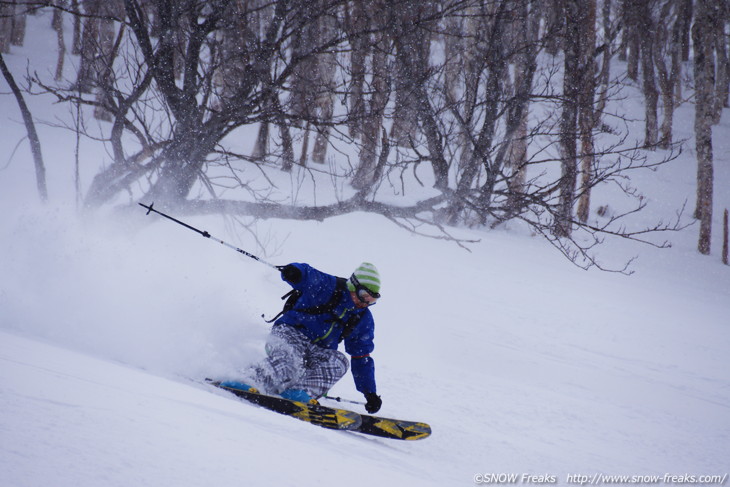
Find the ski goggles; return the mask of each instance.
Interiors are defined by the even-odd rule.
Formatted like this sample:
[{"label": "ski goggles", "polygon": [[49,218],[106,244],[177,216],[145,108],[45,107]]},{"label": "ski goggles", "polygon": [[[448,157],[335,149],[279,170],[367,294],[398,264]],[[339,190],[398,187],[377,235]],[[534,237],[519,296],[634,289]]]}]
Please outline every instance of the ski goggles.
[{"label": "ski goggles", "polygon": [[381,297],[380,293],[374,292],[369,289],[360,283],[356,276],[354,274],[350,277],[350,281],[355,288],[356,294],[361,301],[369,304],[373,304]]}]

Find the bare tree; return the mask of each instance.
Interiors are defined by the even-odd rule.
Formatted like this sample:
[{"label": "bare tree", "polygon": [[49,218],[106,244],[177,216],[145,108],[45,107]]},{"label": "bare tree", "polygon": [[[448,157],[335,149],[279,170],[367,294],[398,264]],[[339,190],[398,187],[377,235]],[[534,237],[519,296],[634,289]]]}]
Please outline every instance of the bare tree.
[{"label": "bare tree", "polygon": [[694,8],[695,0],[678,0],[680,3],[680,11],[677,17],[679,24],[679,43],[681,47],[681,60],[685,62],[689,60],[690,44],[690,34],[694,13]]},{"label": "bare tree", "polygon": [[431,30],[431,21],[426,19],[433,19],[437,4],[432,0],[390,2],[396,6],[391,13],[395,21],[396,29],[393,33],[398,51],[398,56],[394,71],[395,97],[394,117],[391,136],[398,145],[408,147],[415,138],[419,120],[419,113],[424,109],[418,107],[423,103],[418,98],[422,93],[422,89],[430,58]]},{"label": "bare tree", "polygon": [[66,53],[66,46],[64,38],[63,12],[62,8],[65,7],[65,0],[55,0],[55,6],[62,7],[53,9],[52,26],[56,33],[58,46],[58,54],[55,74],[54,78],[56,82],[62,80]]},{"label": "bare tree", "polygon": [[580,72],[582,76],[578,110],[578,126],[580,142],[580,165],[581,181],[578,199],[577,218],[582,222],[587,222],[590,209],[591,181],[593,177],[594,159],[594,135],[595,125],[598,121],[594,111],[596,106],[596,73],[595,62],[596,40],[596,0],[587,0],[585,4],[586,11],[581,27],[580,51]]},{"label": "bare tree", "polygon": [[727,48],[728,38],[726,31],[730,13],[730,6],[726,0],[717,0],[714,7],[713,23],[712,25],[715,43],[716,63],[715,96],[715,100],[713,108],[713,124],[719,124],[721,117],[723,108],[728,107],[728,101],[730,78],[730,61]]},{"label": "bare tree", "polygon": [[697,172],[697,197],[695,215],[700,221],[700,230],[698,248],[701,254],[710,254],[711,245],[713,189],[713,161],[712,128],[714,103],[714,74],[715,68],[713,28],[714,0],[698,0],[697,4],[695,21],[692,29],[692,38],[694,50],[695,102],[695,122],[694,126],[698,167]]},{"label": "bare tree", "polygon": [[0,69],[4,78],[10,87],[16,99],[24,121],[34,162],[37,186],[40,197],[43,202],[47,201],[48,197],[45,166],[42,155],[40,140],[38,136],[32,116],[25,102],[23,95],[12,74],[4,61],[3,55],[0,51]]},{"label": "bare tree", "polygon": [[662,100],[663,116],[658,144],[660,149],[668,149],[672,143],[673,135],[673,124],[675,108],[679,102],[677,95],[677,87],[680,86],[681,66],[680,58],[681,54],[681,29],[685,21],[680,16],[681,1],[675,0],[668,0],[661,6],[660,15],[662,21],[656,22],[656,33],[655,54],[654,58]]},{"label": "bare tree", "polygon": [[[371,18],[367,15],[364,0],[354,0],[345,6],[346,20],[346,28],[348,35],[348,41],[351,46],[349,71],[350,83],[348,94],[349,102],[349,118],[348,127],[350,137],[357,138],[360,134],[365,112],[364,88],[366,77],[366,64],[370,52],[368,38],[364,33]],[[376,8],[380,7],[379,3]]]},{"label": "bare tree", "polygon": [[25,40],[26,28],[26,17],[28,12],[33,12],[43,4],[36,2],[28,2],[21,0],[5,0],[0,3],[0,53],[10,53],[10,45],[22,46]]},{"label": "bare tree", "polygon": [[391,137],[403,145],[406,139],[412,142],[415,137],[414,124],[419,122],[424,135],[430,156],[435,182],[435,187],[444,189],[448,187],[448,164],[445,158],[443,142],[440,136],[435,107],[430,99],[428,88],[429,74],[427,52],[423,44],[423,39],[437,23],[438,17],[434,16],[434,6],[432,2],[415,2],[408,0],[400,2],[389,2],[389,17],[392,23],[392,32],[396,63],[396,87],[395,116]]},{"label": "bare tree", "polygon": [[99,70],[99,65],[95,62],[100,55],[99,18],[102,5],[101,0],[82,0],[85,16],[83,22],[83,29],[81,37],[81,46],[80,50],[81,60],[76,82],[76,89],[84,93],[91,93],[96,83],[96,76]]},{"label": "bare tree", "polygon": [[729,238],[729,222],[728,209],[726,208],[723,214],[723,237],[722,258],[722,262],[726,265],[730,264],[729,255],[729,249],[730,245]]},{"label": "bare tree", "polygon": [[620,31],[620,25],[617,21],[613,19],[613,0],[603,0],[602,13],[602,34],[600,44],[596,48],[595,55],[601,57],[600,68],[596,82],[598,92],[594,111],[595,117],[595,125],[599,124],[610,96],[609,92],[617,83],[611,83],[611,61],[617,50],[615,44],[616,39]]},{"label": "bare tree", "polygon": [[[312,154],[312,161],[323,165],[326,157],[334,112],[336,87],[335,77],[337,68],[336,54],[333,48],[318,55],[316,76],[318,88],[315,104],[317,111],[319,128],[316,136]],[[319,18],[318,25],[319,46],[336,36],[336,15],[329,15]]]},{"label": "bare tree", "polygon": [[386,106],[390,96],[390,80],[387,71],[387,61],[391,43],[384,31],[375,34],[376,39],[372,47],[372,62],[370,83],[363,86],[363,106],[352,115],[358,119],[362,136],[358,168],[352,180],[353,187],[360,190],[365,190],[372,187],[377,181],[378,168],[377,161],[378,157],[377,152],[379,140],[387,141],[387,137],[380,137],[383,124]]},{"label": "bare tree", "polygon": [[[89,106],[109,115],[110,123],[99,126],[113,162],[101,165],[85,196],[87,208],[141,198],[196,214],[222,212],[266,218],[321,219],[353,211],[375,212],[416,233],[424,223],[449,239],[445,224],[491,226],[517,218],[579,265],[601,267],[591,252],[604,236],[641,240],[645,233],[672,229],[670,224],[630,230],[620,220],[644,208],[641,198],[634,211],[590,219],[591,189],[603,183],[617,184],[630,199],[639,193],[627,183],[629,171],[661,164],[674,156],[671,152],[649,164],[642,151],[628,143],[626,130],[601,118],[615,82],[609,68],[618,27],[611,17],[611,2],[604,0],[600,35],[595,1],[563,0],[546,4],[535,0],[445,0],[441,2],[406,0],[128,0],[114,8],[85,0],[80,14],[73,1],[55,4],[88,24],[81,71],[88,69],[88,92],[34,79],[63,102]],[[335,202],[309,205],[297,204],[295,193],[305,177],[315,186],[332,181]],[[258,129],[250,157],[238,151],[244,126]],[[405,205],[392,202],[393,194],[427,194]],[[291,171],[291,187],[283,187],[278,171]],[[312,161],[330,161],[329,166],[307,165],[311,146]],[[631,45],[630,53],[640,60],[643,47]],[[624,1],[622,18],[629,19]]]},{"label": "bare tree", "polygon": [[[474,50],[465,56],[464,95],[459,103],[454,100],[447,100],[452,112],[457,121],[462,153],[459,165],[459,175],[450,212],[449,222],[456,222],[463,210],[473,204],[471,200],[475,184],[484,168],[486,180],[482,189],[489,193],[493,190],[501,169],[491,164],[490,152],[494,144],[500,115],[504,107],[500,103],[504,97],[506,72],[510,55],[506,41],[505,30],[511,7],[510,2],[500,2],[492,6],[474,9],[474,18],[469,21],[467,32],[479,33],[475,38]],[[483,202],[490,199],[492,194],[485,194],[480,198]],[[531,78],[528,74],[523,80],[531,84]],[[518,126],[520,120],[515,120]],[[480,87],[482,81],[484,86]]]},{"label": "bare tree", "polygon": [[509,143],[509,151],[507,155],[507,166],[512,171],[507,180],[508,192],[505,207],[507,215],[519,214],[523,210],[526,178],[528,163],[528,134],[529,108],[530,99],[524,96],[531,91],[532,79],[536,68],[535,63],[535,44],[539,36],[539,29],[541,16],[530,11],[528,2],[522,2],[515,10],[515,19],[512,38],[516,54],[513,71],[515,79],[512,88],[512,96],[521,96],[523,100],[518,122],[512,138]]},{"label": "bare tree", "polygon": [[0,53],[9,53],[10,51],[11,40],[13,36],[13,21],[15,5],[9,2],[0,2]]},{"label": "bare tree", "polygon": [[641,33],[641,62],[642,86],[644,94],[645,112],[645,134],[644,145],[651,150],[656,144],[658,137],[658,119],[657,115],[658,93],[655,78],[655,37],[657,30],[654,15],[656,0],[647,0],[635,3],[634,11],[637,16],[637,27]]},{"label": "bare tree", "polygon": [[22,46],[24,43],[26,31],[26,18],[29,11],[37,7],[33,5],[25,5],[23,1],[14,0],[10,3],[15,3],[15,11],[12,19],[11,42],[13,45]]},{"label": "bare tree", "polygon": [[558,184],[560,195],[559,206],[557,212],[554,230],[555,235],[559,237],[569,237],[572,231],[571,224],[573,220],[572,214],[575,196],[578,171],[577,164],[577,128],[579,108],[579,99],[584,78],[581,69],[580,61],[582,57],[581,47],[582,31],[581,26],[587,19],[587,10],[580,0],[564,0],[563,7],[565,22],[563,91],[562,108],[560,127],[561,177]]},{"label": "bare tree", "polygon": [[641,15],[637,10],[643,2],[637,2],[633,0],[620,0],[620,14],[622,19],[623,29],[621,48],[620,60],[627,61],[627,76],[632,80],[637,81],[639,70],[641,46],[641,37],[646,34],[640,30],[640,21]]}]

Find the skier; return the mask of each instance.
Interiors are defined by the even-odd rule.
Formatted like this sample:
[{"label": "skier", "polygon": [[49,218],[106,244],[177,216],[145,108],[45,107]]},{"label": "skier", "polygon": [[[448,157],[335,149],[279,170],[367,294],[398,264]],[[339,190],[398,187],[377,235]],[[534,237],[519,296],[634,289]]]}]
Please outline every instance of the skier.
[{"label": "skier", "polygon": [[[287,399],[309,403],[314,403],[345,375],[348,369],[348,361],[345,355],[337,350],[339,343],[345,341],[345,350],[351,357],[352,372],[357,390],[366,398],[366,411],[376,413],[382,405],[381,397],[377,395],[373,360],[370,355],[374,348],[374,321],[369,307],[379,299],[380,283],[379,273],[373,264],[364,262],[346,279],[327,274],[304,263],[294,263],[279,267],[282,279],[293,286],[283,310],[276,318],[265,347],[267,358],[253,368],[252,382],[269,394],[277,394]],[[242,382],[230,381],[222,384],[246,390],[254,387]]]}]

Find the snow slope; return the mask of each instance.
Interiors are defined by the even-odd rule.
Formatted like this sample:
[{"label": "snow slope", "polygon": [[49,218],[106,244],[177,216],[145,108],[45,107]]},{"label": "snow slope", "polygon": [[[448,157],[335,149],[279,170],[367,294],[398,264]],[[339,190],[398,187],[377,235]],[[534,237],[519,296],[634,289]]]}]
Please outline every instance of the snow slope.
[{"label": "snow slope", "polygon": [[[637,255],[631,276],[576,269],[543,241],[514,224],[494,231],[451,229],[456,237],[479,241],[464,249],[450,242],[418,238],[373,215],[353,214],[319,223],[279,221],[257,223],[255,238],[221,218],[192,218],[189,222],[243,248],[254,251],[263,242],[266,259],[278,264],[302,260],[333,274],[348,275],[363,259],[377,263],[383,277],[383,297],[375,308],[377,377],[385,415],[429,422],[435,434],[424,441],[404,443],[324,430],[258,409],[195,381],[207,376],[228,377],[262,357],[267,328],[260,315],[275,315],[288,288],[272,270],[169,222],[136,209],[77,217],[73,191],[73,136],[51,125],[38,125],[48,164],[50,205],[37,205],[31,160],[14,100],[4,90],[0,95],[3,128],[0,139],[7,158],[0,162],[0,359],[0,487],[67,486],[338,485],[471,486],[489,474],[536,475],[565,485],[577,475],[726,475],[730,470],[730,269],[718,262],[720,209],[730,206],[730,144],[728,116],[715,129],[716,223],[711,257],[696,254],[696,227],[666,236],[674,247],[662,250],[629,242],[611,242],[598,252],[603,263],[618,265]],[[684,200],[694,200],[691,106],[683,105],[676,116],[677,137],[690,139],[684,153],[673,163],[634,181],[647,195],[646,220],[671,219]],[[84,145],[82,185],[106,156]],[[47,98],[31,97],[31,108],[47,120],[69,115],[52,109]],[[32,38],[22,53],[54,48],[52,35]],[[334,394],[359,400],[349,375],[334,388]],[[15,73],[25,71],[24,57],[5,56]]]},{"label": "snow slope", "polygon": [[[643,253],[636,275],[628,276],[578,270],[541,241],[505,232],[460,232],[466,237],[482,237],[469,253],[449,243],[415,238],[368,215],[354,215],[319,224],[285,223],[290,235],[276,261],[304,260],[341,275],[366,257],[378,263],[384,278],[384,297],[374,310],[377,323],[376,362],[384,415],[430,422],[435,434],[422,442],[401,443],[324,430],[252,407],[188,379],[229,375],[259,357],[267,328],[258,315],[276,311],[286,287],[270,269],[172,224],[163,222],[132,232],[102,231],[41,210],[13,222],[3,219],[3,248],[2,335],[0,352],[0,484],[12,486],[71,485],[316,485],[473,485],[476,473],[553,475],[562,484],[569,474],[727,474],[727,448],[730,443],[730,394],[727,351],[730,347],[727,268],[680,248]],[[357,399],[349,375],[332,392]],[[341,235],[349,235],[345,244],[329,245]]]},{"label": "snow slope", "polygon": [[[214,392],[157,377],[122,366],[2,332],[2,432],[2,486],[60,486],[260,485],[310,485],[320,478],[326,483],[343,472],[352,472],[348,485],[370,485],[374,476],[405,483],[419,471],[408,450],[397,453],[404,464],[374,461],[368,466],[369,476],[358,475],[368,458],[379,458],[378,448],[357,437],[323,430],[252,407],[245,406]],[[342,455],[342,447],[363,451],[354,456]],[[322,461],[333,456],[334,462]],[[286,469],[276,465],[286,462]]]}]

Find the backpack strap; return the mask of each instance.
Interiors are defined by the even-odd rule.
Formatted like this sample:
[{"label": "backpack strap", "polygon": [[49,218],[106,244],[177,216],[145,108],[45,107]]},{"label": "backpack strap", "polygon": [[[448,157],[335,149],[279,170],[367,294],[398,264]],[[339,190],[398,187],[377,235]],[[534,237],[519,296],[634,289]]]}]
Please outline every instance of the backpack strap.
[{"label": "backpack strap", "polygon": [[330,298],[325,304],[317,305],[307,308],[297,308],[296,311],[308,314],[323,314],[329,312],[333,312],[340,300],[341,293],[346,290],[346,285],[347,279],[339,277],[337,279],[335,289]]},{"label": "backpack strap", "polygon": [[[342,292],[346,290],[347,278],[337,277],[337,282],[333,293],[328,302],[307,308],[296,309],[296,311],[308,314],[322,314],[334,311],[335,307],[339,303]],[[296,302],[302,294],[300,290],[293,289],[280,298],[286,301],[282,310],[273,318],[269,320],[264,320],[268,323],[274,322],[286,312],[295,308]],[[355,328],[361,320],[361,313],[354,313],[346,322],[342,323],[343,330],[338,341],[341,342],[351,335]]]},{"label": "backpack strap", "polygon": [[353,314],[347,321],[344,325],[340,338],[338,343],[348,338],[360,321],[362,317],[360,313],[356,314]]},{"label": "backpack strap", "polygon": [[266,323],[271,323],[275,321],[285,313],[293,308],[296,302],[302,294],[300,290],[293,289],[281,297],[282,300],[286,300],[282,310],[275,316],[269,320],[266,320],[264,315],[262,313],[262,317]]},{"label": "backpack strap", "polygon": [[[347,278],[337,277],[335,289],[327,303],[306,308],[299,308],[295,310],[307,314],[323,314],[329,312],[333,312],[339,301],[341,293],[346,289]],[[283,308],[276,316],[269,320],[264,320],[268,323],[274,322],[286,312],[295,308],[296,303],[303,293],[299,290],[293,289],[280,298],[286,301]]]}]

